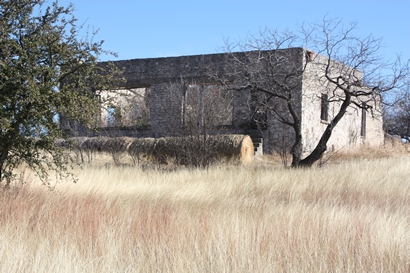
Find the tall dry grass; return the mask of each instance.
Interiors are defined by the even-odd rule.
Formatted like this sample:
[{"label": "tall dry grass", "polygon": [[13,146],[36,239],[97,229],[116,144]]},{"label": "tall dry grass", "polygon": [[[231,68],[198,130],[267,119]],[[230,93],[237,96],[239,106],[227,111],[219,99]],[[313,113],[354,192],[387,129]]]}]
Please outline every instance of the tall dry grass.
[{"label": "tall dry grass", "polygon": [[275,169],[264,167],[215,167],[208,170],[179,170],[170,172],[158,170],[144,170],[137,168],[105,168],[89,166],[76,170],[79,180],[76,184],[65,182],[58,183],[55,192],[39,185],[28,171],[22,179],[29,183],[22,185],[17,184],[0,194],[0,272],[410,272],[410,159],[406,157],[377,159],[357,159],[319,168],[301,170]]}]

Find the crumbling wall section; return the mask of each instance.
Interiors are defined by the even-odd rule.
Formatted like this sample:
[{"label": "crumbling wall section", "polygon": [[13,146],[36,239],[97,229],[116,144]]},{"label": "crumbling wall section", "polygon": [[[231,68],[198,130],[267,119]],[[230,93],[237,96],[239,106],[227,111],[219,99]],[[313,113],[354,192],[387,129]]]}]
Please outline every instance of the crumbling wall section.
[{"label": "crumbling wall section", "polygon": [[[115,136],[150,137],[177,136],[183,134],[184,92],[187,88],[186,84],[217,85],[221,77],[229,84],[237,87],[243,84],[237,74],[235,63],[231,58],[230,54],[212,54],[206,55],[125,60],[113,62],[122,70],[127,81],[119,88],[128,89],[149,88],[149,121],[146,127],[131,126],[103,127],[94,132],[87,132],[80,126],[64,121],[66,131],[76,136],[87,135],[94,136],[98,135]],[[323,73],[315,65],[315,61],[323,62],[323,56],[316,57],[303,73],[303,77],[297,78],[294,88],[295,110],[302,120],[303,153],[309,153],[315,146],[329,121],[321,119],[321,94],[331,95],[332,89],[323,79]],[[380,114],[380,101],[376,101],[373,111],[366,112],[364,118],[362,110],[352,106],[334,130],[328,146],[329,149],[353,148],[365,145],[374,146],[383,144],[382,118]],[[252,110],[252,95],[250,90],[238,90],[232,92],[232,124],[226,124],[218,129],[218,133],[233,134],[247,134],[251,128]],[[260,129],[264,139],[264,153],[270,153],[282,149],[289,149],[295,137],[292,128],[281,123],[271,113],[267,113],[265,127]],[[302,68],[307,60],[304,48],[292,48],[277,52],[275,57],[281,57],[284,61],[281,66],[275,66],[275,73],[285,75]],[[269,70],[265,67],[256,65],[254,73],[259,73],[261,81],[269,82],[268,75]],[[328,111],[329,120],[336,114],[341,102],[334,101],[328,104]],[[237,58],[249,58],[249,53],[235,53]],[[365,136],[362,131],[362,120],[366,121]],[[218,75],[215,79],[212,75]]]},{"label": "crumbling wall section", "polygon": [[[124,71],[125,83],[121,88],[128,89],[149,88],[150,92],[149,97],[149,126],[143,130],[143,134],[152,137],[175,136],[179,136],[183,134],[183,114],[184,92],[189,85],[196,84],[207,86],[220,84],[217,79],[212,78],[211,74],[225,75],[227,70],[232,68],[227,61],[228,54],[211,54],[209,55],[183,56],[179,57],[157,58],[138,59],[117,61],[113,63]],[[226,92],[232,93],[232,101],[230,107],[232,110],[232,124],[226,124],[217,130],[218,133],[243,133],[246,129],[243,125],[249,115],[246,113],[248,96],[246,92],[233,92],[230,90]],[[117,126],[117,128],[100,128],[99,134],[104,134],[109,131],[110,136],[131,136],[140,135],[128,128]],[[115,92],[110,95],[116,97]],[[140,129],[134,127],[135,131]]]}]

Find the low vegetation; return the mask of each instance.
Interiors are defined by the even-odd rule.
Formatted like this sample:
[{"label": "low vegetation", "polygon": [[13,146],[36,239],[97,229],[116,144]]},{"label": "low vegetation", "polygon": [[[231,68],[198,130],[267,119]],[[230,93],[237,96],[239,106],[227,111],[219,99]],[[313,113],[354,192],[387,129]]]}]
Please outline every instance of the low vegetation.
[{"label": "low vegetation", "polygon": [[240,163],[247,164],[251,163],[254,157],[254,147],[251,139],[248,135],[232,134],[210,135],[202,134],[204,135],[190,135],[183,137],[141,138],[119,137],[75,137],[65,140],[60,138],[56,143],[57,146],[73,151],[76,155],[78,161],[84,162],[87,156],[88,162],[92,162],[96,154],[110,154],[115,165],[127,164],[127,160],[121,160],[125,157],[131,157],[133,165],[144,163],[165,165],[169,163],[180,166],[199,167],[207,167],[221,162]]},{"label": "low vegetation", "polygon": [[57,182],[53,191],[39,185],[35,176],[29,171],[23,172],[22,178],[0,193],[0,272],[385,272],[409,272],[410,266],[410,157],[405,155],[396,157],[338,159],[320,168],[291,170],[281,167],[264,166],[262,161],[256,161],[250,166],[224,166],[193,170],[184,169],[172,170],[109,166],[103,165],[104,159],[98,158],[93,163],[74,170],[78,178],[78,183]]}]

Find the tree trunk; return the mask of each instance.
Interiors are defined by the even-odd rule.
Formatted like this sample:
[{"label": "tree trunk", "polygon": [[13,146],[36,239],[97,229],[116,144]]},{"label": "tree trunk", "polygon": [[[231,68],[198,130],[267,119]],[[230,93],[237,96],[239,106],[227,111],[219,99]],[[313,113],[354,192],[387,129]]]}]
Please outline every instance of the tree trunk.
[{"label": "tree trunk", "polygon": [[[6,174],[4,167],[5,169],[6,164],[7,156],[9,156],[9,150],[8,148],[3,146],[1,149],[2,149],[1,153],[0,154],[0,182],[1,184],[4,180],[5,172]],[[8,183],[5,184],[8,185]]]},{"label": "tree trunk", "polygon": [[4,171],[3,166],[4,168],[4,161],[2,157],[0,160],[0,184],[3,182],[4,178]]},{"label": "tree trunk", "polygon": [[291,97],[289,97],[287,101],[287,108],[293,119],[293,123],[289,124],[290,125],[291,125],[295,133],[295,140],[293,145],[291,149],[292,157],[292,161],[291,166],[294,167],[298,165],[301,159],[302,151],[302,142],[301,125],[301,121],[298,115],[293,106]]},{"label": "tree trunk", "polygon": [[295,167],[298,166],[301,160],[302,148],[302,137],[301,135],[300,124],[294,126],[295,136],[295,142],[291,149],[292,155],[292,160],[291,167]]},{"label": "tree trunk", "polygon": [[347,111],[347,107],[351,104],[351,96],[349,92],[345,92],[345,99],[342,104],[337,114],[331,121],[327,126],[314,150],[305,158],[299,161],[298,165],[292,165],[292,167],[310,167],[323,156],[324,153],[327,149],[327,143],[331,136],[333,130],[337,124],[341,119]]}]

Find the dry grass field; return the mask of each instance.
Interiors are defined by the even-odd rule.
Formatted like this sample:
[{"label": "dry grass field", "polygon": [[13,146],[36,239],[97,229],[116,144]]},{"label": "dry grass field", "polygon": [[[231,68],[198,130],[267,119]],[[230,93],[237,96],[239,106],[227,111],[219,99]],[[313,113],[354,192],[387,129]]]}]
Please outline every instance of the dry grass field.
[{"label": "dry grass field", "polygon": [[96,163],[74,170],[79,180],[75,183],[58,181],[54,192],[41,185],[30,172],[26,171],[21,179],[25,184],[14,183],[11,188],[0,191],[0,272],[235,272],[410,272],[410,159],[408,155],[395,157],[339,159],[320,168],[293,170],[262,165],[213,167],[207,170],[149,170],[136,167],[105,167]]}]

